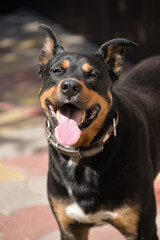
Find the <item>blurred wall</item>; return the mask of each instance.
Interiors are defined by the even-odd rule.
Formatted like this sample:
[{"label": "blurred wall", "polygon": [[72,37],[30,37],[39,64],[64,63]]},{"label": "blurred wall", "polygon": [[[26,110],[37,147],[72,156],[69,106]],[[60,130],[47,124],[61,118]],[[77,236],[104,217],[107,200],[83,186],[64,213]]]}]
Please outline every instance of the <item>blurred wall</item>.
[{"label": "blurred wall", "polygon": [[127,50],[128,56],[127,56],[131,61],[133,60],[137,61],[151,55],[155,55],[160,54],[160,0],[136,0],[132,1],[126,0],[76,0],[48,0],[42,1],[36,0],[32,1],[23,0],[22,2],[18,1],[18,5],[23,5],[38,11],[47,17],[61,24],[77,33],[82,34],[91,40],[101,45],[105,41],[117,37],[125,37],[140,44],[139,48],[135,50],[131,49]]}]

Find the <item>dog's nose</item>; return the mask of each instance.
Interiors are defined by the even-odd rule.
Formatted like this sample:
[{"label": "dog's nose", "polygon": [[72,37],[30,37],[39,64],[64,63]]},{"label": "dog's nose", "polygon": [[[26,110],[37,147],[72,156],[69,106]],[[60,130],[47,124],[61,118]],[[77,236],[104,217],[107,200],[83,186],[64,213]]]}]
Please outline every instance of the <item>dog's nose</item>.
[{"label": "dog's nose", "polygon": [[65,80],[61,83],[61,92],[66,96],[70,98],[70,97],[75,96],[79,93],[81,92],[82,88],[81,84],[76,80],[72,80],[69,79]]}]

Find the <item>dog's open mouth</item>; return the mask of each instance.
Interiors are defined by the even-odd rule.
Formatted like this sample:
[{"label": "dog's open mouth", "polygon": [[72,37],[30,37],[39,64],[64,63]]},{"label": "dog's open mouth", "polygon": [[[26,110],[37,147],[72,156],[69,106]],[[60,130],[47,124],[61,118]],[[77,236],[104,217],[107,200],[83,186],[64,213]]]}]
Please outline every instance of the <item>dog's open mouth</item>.
[{"label": "dog's open mouth", "polygon": [[52,103],[48,102],[47,104],[49,112],[50,115],[52,120],[55,127],[54,131],[55,135],[56,138],[59,143],[63,145],[74,145],[79,139],[83,130],[87,128],[93,121],[96,117],[100,109],[100,107],[96,105],[86,110],[81,109],[71,104],[65,104],[59,108],[56,109],[54,105]]}]

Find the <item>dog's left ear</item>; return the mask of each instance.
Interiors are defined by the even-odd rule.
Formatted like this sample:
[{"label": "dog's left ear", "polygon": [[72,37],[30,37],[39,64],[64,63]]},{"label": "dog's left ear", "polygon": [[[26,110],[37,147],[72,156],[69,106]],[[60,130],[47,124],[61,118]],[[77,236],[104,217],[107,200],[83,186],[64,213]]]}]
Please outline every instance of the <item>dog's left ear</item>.
[{"label": "dog's left ear", "polygon": [[96,53],[96,54],[101,56],[107,65],[111,76],[112,80],[118,80],[119,77],[123,69],[123,65],[124,51],[126,46],[130,46],[133,47],[138,46],[138,44],[123,38],[116,38],[118,39],[114,39],[103,44],[100,48]]}]

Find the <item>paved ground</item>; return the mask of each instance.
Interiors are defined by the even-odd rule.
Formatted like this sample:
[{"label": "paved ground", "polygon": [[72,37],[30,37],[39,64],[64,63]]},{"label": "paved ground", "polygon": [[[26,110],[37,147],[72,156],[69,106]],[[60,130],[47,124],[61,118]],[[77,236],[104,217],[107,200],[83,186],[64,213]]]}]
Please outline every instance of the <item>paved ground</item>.
[{"label": "paved ground", "polygon": [[[22,10],[18,12],[7,16],[0,16],[0,117],[0,215],[0,240],[56,240],[60,239],[57,225],[51,213],[46,196],[46,178],[48,166],[48,158],[46,141],[43,130],[43,118],[39,104],[38,91],[40,85],[40,81],[37,74],[37,62],[39,49],[42,45],[42,39],[37,31],[37,24],[40,22],[52,24],[56,32],[66,49],[74,51],[91,52],[96,50],[96,46],[86,40],[81,36],[74,35],[67,31],[57,24],[50,23],[33,12],[26,10]],[[118,231],[109,226],[100,228],[96,228],[90,232],[89,240],[105,240],[103,239],[124,240]],[[158,227],[160,230],[160,180],[155,181],[155,189],[158,209],[157,218]]]}]

